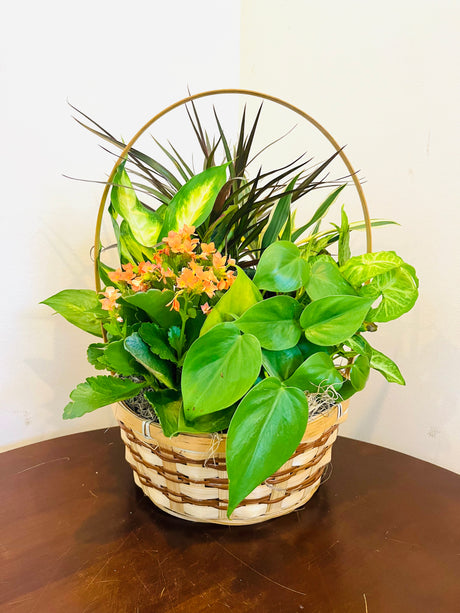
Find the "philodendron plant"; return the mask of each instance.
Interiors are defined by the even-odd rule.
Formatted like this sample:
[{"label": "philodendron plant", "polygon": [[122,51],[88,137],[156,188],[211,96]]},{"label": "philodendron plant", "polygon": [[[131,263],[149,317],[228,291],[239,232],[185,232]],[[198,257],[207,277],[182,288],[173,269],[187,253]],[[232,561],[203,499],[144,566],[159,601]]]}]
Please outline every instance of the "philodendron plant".
[{"label": "philodendron plant", "polygon": [[[309,416],[309,396],[326,392],[338,400],[347,399],[364,388],[372,367],[391,382],[405,384],[397,365],[368,341],[380,322],[394,320],[412,308],[418,295],[416,272],[392,250],[350,257],[349,234],[364,224],[350,224],[342,207],[340,224],[320,233],[319,223],[346,185],[337,185],[304,226],[295,229],[292,202],[325,182],[316,180],[330,159],[308,175],[296,166],[247,178],[246,165],[257,119],[248,137],[244,138],[244,124],[233,156],[217,120],[226,158],[223,164],[215,165],[217,146],[196,126],[204,154],[204,171],[194,174],[179,155],[168,153],[179,173],[179,178],[154,160],[135,150],[133,160],[150,184],[132,184],[124,161],[118,168],[111,190],[111,215],[121,262],[115,270],[99,261],[99,273],[104,285],[103,291],[65,290],[43,301],[76,326],[102,339],[88,347],[88,360],[97,370],[110,372],[89,378],[73,390],[63,418],[73,418],[115,402],[141,398],[151,417],[158,420],[166,437],[184,433],[227,432],[226,456],[229,479],[228,517],[246,496],[288,460],[303,437]],[[152,193],[161,203],[156,210],[141,203],[134,188]]]}]

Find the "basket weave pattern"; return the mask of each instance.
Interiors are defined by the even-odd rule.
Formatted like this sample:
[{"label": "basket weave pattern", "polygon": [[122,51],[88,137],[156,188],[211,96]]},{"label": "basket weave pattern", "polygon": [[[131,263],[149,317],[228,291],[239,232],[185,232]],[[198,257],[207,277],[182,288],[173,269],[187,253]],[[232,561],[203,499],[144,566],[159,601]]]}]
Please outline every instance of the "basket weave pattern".
[{"label": "basket weave pattern", "polygon": [[331,459],[331,447],[337,436],[338,424],[345,420],[344,405],[333,407],[327,414],[311,419],[301,442],[289,460],[277,471],[243,500],[228,520],[226,515],[228,499],[228,480],[225,461],[226,435],[182,435],[172,438],[165,437],[159,425],[141,419],[120,403],[114,409],[121,428],[121,436],[126,448],[126,459],[133,470],[134,480],[155,505],[168,513],[191,521],[234,525],[250,524],[268,520],[290,512],[306,503],[318,489],[325,469]]}]

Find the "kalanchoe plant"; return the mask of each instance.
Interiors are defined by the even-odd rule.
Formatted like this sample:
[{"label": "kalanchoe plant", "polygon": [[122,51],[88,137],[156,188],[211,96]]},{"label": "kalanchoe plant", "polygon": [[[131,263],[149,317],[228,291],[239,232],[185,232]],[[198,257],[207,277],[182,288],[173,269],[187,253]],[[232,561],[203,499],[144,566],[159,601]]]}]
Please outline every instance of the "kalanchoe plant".
[{"label": "kalanchoe plant", "polygon": [[[227,432],[227,468],[229,476],[229,515],[247,495],[289,459],[305,433],[309,411],[308,396],[326,391],[337,399],[347,399],[364,388],[372,367],[391,382],[405,384],[397,365],[368,342],[378,323],[396,319],[413,307],[419,290],[415,270],[391,250],[351,257],[349,245],[350,232],[363,224],[350,224],[343,208],[340,224],[320,233],[319,223],[346,185],[338,185],[303,226],[295,229],[292,205],[300,196],[325,183],[319,177],[330,160],[307,174],[297,162],[284,169],[247,176],[246,166],[259,115],[247,137],[243,121],[236,149],[233,155],[218,120],[219,141],[210,144],[194,110],[193,124],[204,154],[204,170],[196,175],[176,152],[168,154],[180,176],[180,180],[155,160],[133,149],[130,154],[145,183],[132,185],[124,161],[119,167],[112,184],[110,211],[121,265],[115,271],[99,261],[99,273],[105,286],[101,294],[88,290],[65,290],[44,301],[76,326],[104,340],[88,347],[88,360],[96,369],[110,373],[91,377],[73,390],[63,418],[77,417],[111,403],[141,397],[151,416],[158,420],[166,437],[186,433]],[[161,202],[156,211],[141,203],[134,188],[150,191]],[[224,147],[225,163],[215,164],[219,142]],[[95,131],[117,146],[123,146],[101,129]]]}]

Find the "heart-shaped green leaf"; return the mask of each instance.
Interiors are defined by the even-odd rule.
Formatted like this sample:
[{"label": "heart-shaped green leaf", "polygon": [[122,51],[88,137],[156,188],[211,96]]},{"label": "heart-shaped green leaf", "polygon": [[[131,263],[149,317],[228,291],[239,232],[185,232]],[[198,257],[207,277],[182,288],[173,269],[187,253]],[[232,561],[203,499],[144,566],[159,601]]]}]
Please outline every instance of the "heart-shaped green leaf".
[{"label": "heart-shaped green leaf", "polygon": [[324,390],[331,386],[336,390],[340,389],[343,382],[343,378],[337,370],[331,358],[327,353],[321,352],[317,352],[305,360],[297,369],[291,377],[285,381],[285,385],[299,388],[303,391],[316,392],[319,390]]},{"label": "heart-shaped green leaf", "polygon": [[339,269],[343,276],[353,287],[360,287],[366,281],[378,275],[400,266],[405,262],[393,251],[381,251],[383,252],[368,253],[348,259],[344,265]]},{"label": "heart-shaped green leaf", "polygon": [[243,270],[237,267],[237,275],[235,280],[229,290],[223,294],[223,295],[208,315],[200,333],[200,337],[217,324],[227,321],[231,321],[240,316],[249,308],[262,300],[261,294],[251,279],[245,274]]},{"label": "heart-shaped green leaf", "polygon": [[310,266],[310,275],[305,289],[312,300],[317,300],[328,296],[341,295],[356,295],[356,291],[353,288],[342,276],[336,264],[331,262],[321,259],[313,262]]},{"label": "heart-shaped green leaf", "polygon": [[361,355],[356,358],[351,367],[350,372],[350,381],[352,385],[356,391],[361,391],[365,387],[367,380],[369,376],[370,368],[370,361],[368,357],[364,355]]},{"label": "heart-shaped green leaf", "polygon": [[414,305],[418,296],[417,284],[410,270],[404,265],[377,276],[367,285],[361,288],[359,292],[361,296],[366,297],[371,296],[374,300],[381,296],[382,298],[380,304],[369,312],[369,320],[375,322],[385,322],[396,319],[411,309]]},{"label": "heart-shaped green leaf", "polygon": [[253,334],[259,341],[262,347],[271,350],[280,350],[287,349],[296,345],[300,338],[302,332],[298,321],[302,307],[295,299],[289,296],[275,296],[256,304],[247,310],[235,323],[244,333]]},{"label": "heart-shaped green leaf", "polygon": [[356,296],[333,296],[322,298],[307,305],[300,317],[300,325],[304,328],[306,338],[313,343],[325,346],[334,345],[342,342],[351,336],[359,329],[365,318],[373,301],[372,299],[366,299]]},{"label": "heart-shaped green leaf", "polygon": [[98,408],[104,407],[113,403],[129,399],[137,395],[145,385],[145,383],[135,383],[128,379],[122,379],[110,376],[99,376],[87,378],[85,382],[80,384],[71,392],[70,397],[72,401],[68,403],[64,409],[63,419],[67,419],[79,417]]},{"label": "heart-shaped green leaf", "polygon": [[254,283],[261,289],[277,292],[290,292],[298,289],[308,281],[308,267],[306,262],[302,257],[299,249],[292,243],[288,241],[277,241],[269,246],[262,254],[254,279]]},{"label": "heart-shaped green leaf", "polygon": [[260,345],[256,338],[249,334],[241,335],[238,328],[233,323],[221,323],[214,327],[206,334],[196,340],[187,352],[182,371],[182,391],[184,402],[184,409],[186,418],[192,420],[202,415],[215,412],[228,407],[241,398],[254,383],[259,373],[261,365],[261,350]]},{"label": "heart-shaped green leaf", "polygon": [[166,211],[160,238],[166,237],[169,231],[178,231],[184,224],[198,226],[204,222],[211,213],[214,203],[219,192],[226,182],[226,165],[223,165],[210,168],[196,175],[181,187],[170,202]]},{"label": "heart-shaped green leaf", "polygon": [[308,418],[308,403],[304,393],[296,388],[284,386],[278,379],[270,377],[262,381],[249,392],[240,403],[233,417],[228,432],[226,454],[229,479],[229,492],[228,517],[239,503],[259,485],[277,470],[288,460],[299,444],[305,431]]}]

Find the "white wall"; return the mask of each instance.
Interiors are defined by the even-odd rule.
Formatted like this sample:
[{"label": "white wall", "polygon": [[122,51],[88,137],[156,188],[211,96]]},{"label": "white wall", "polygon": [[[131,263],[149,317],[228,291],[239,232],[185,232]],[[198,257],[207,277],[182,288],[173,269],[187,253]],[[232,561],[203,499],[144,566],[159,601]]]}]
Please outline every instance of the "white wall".
[{"label": "white wall", "polygon": [[458,113],[460,107],[458,26],[460,15],[459,2],[443,0],[411,0],[381,3],[357,0],[320,2],[264,0],[249,0],[242,3],[241,58],[241,86],[275,94],[298,105],[325,125],[341,144],[347,144],[347,154],[366,179],[365,188],[372,216],[398,220],[402,226],[374,231],[374,249],[394,249],[419,271],[421,296],[414,310],[396,322],[384,325],[371,342],[397,361],[406,378],[407,387],[388,384],[376,372],[366,390],[352,400],[351,415],[340,431],[344,435],[382,445],[460,472],[460,420],[458,382],[459,335],[458,232],[459,225],[458,150],[460,139]]},{"label": "white wall", "polygon": [[374,249],[394,248],[419,271],[422,297],[414,310],[397,322],[383,326],[374,344],[397,360],[406,378],[407,388],[388,384],[376,373],[366,391],[354,399],[349,420],[342,428],[342,434],[383,445],[459,471],[460,457],[457,444],[460,422],[456,389],[458,345],[458,157],[458,66],[453,65],[460,52],[455,29],[460,10],[456,1],[434,0],[378,3],[353,0],[321,3],[298,0],[245,0],[240,3],[172,1],[168,6],[140,0],[129,3],[83,0],[70,11],[66,4],[46,0],[38,5],[30,1],[9,6],[1,46],[2,195],[3,299],[1,303],[1,389],[0,444],[7,448],[72,432],[111,425],[110,412],[102,410],[78,420],[63,422],[60,415],[70,390],[93,371],[84,358],[88,337],[36,303],[65,287],[93,287],[88,253],[101,186],[65,180],[60,173],[103,180],[110,167],[110,158],[98,149],[97,141],[73,123],[66,98],[125,140],[158,109],[185,95],[187,83],[193,91],[238,85],[278,95],[298,105],[322,122],[347,149],[348,155],[367,180],[365,187],[373,216],[397,219],[403,226],[375,231]]},{"label": "white wall", "polygon": [[81,2],[71,4],[48,0],[39,3],[31,1],[10,3],[4,12],[0,56],[1,99],[1,232],[3,287],[1,306],[1,382],[0,443],[3,449],[87,429],[99,428],[114,423],[109,410],[101,410],[77,420],[62,421],[61,416],[70,391],[94,371],[84,357],[90,337],[67,323],[38,302],[64,288],[93,288],[92,267],[89,254],[102,186],[69,181],[62,174],[104,181],[113,159],[99,149],[99,141],[72,121],[67,99],[117,135],[129,139],[146,120],[167,105],[187,95],[187,85],[195,92],[210,88],[237,86],[239,75],[239,1],[224,10],[214,0],[157,2],[149,0]]}]

